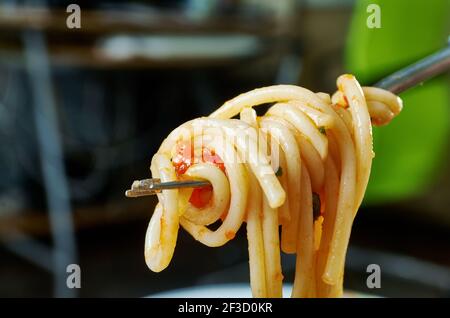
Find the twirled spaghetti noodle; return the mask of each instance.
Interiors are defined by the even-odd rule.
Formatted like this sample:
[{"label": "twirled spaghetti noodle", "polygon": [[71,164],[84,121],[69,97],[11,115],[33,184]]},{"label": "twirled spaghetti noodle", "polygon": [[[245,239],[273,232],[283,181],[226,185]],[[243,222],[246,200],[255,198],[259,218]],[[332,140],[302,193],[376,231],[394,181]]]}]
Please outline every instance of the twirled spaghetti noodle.
[{"label": "twirled spaghetti noodle", "polygon": [[[338,90],[332,97],[324,93],[314,93],[298,86],[280,85],[256,89],[238,96],[227,102],[209,116],[192,120],[175,129],[164,141],[152,160],[151,171],[154,178],[160,178],[162,182],[174,181],[186,178],[208,180],[211,184],[209,196],[199,201],[203,194],[184,189],[164,190],[158,196],[159,200],[146,232],[145,257],[149,269],[158,272],[167,267],[172,258],[180,225],[197,240],[208,246],[215,247],[223,245],[234,237],[242,224],[246,221],[249,254],[250,278],[253,297],[281,297],[283,279],[280,252],[295,253],[297,257],[292,297],[338,297],[342,295],[345,257],[354,218],[363,198],[368,181],[373,157],[372,144],[372,125],[385,125],[402,110],[402,102],[398,97],[387,91],[372,87],[361,87],[352,75],[341,75],[337,81]],[[263,116],[257,116],[253,107],[268,103],[273,104]],[[209,226],[214,223],[221,223],[214,231]]]}]

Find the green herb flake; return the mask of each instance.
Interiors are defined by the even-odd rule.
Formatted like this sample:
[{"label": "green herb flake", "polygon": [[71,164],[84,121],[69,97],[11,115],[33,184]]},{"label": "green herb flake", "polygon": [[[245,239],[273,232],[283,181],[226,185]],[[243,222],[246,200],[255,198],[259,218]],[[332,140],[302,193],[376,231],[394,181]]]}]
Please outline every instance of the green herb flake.
[{"label": "green herb flake", "polygon": [[321,214],[321,202],[320,197],[317,193],[313,193],[312,201],[313,205],[313,215],[315,221]]},{"label": "green herb flake", "polygon": [[277,177],[283,176],[282,175],[283,171],[282,170],[281,166],[280,165],[278,169],[275,174]]},{"label": "green herb flake", "polygon": [[324,126],[320,126],[319,129],[320,133],[324,135],[326,135],[326,130]]}]

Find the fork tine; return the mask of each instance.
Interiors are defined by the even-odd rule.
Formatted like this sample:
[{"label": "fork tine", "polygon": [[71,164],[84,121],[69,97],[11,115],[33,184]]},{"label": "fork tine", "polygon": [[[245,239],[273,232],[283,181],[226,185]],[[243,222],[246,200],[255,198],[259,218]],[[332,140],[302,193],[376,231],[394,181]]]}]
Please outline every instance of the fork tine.
[{"label": "fork tine", "polygon": [[128,197],[137,197],[153,195],[159,193],[163,190],[168,189],[174,189],[191,187],[192,188],[204,187],[210,185],[210,182],[206,181],[195,180],[177,181],[166,182],[162,183],[158,178],[149,179],[137,180],[132,183],[131,189],[125,191],[125,195]]}]

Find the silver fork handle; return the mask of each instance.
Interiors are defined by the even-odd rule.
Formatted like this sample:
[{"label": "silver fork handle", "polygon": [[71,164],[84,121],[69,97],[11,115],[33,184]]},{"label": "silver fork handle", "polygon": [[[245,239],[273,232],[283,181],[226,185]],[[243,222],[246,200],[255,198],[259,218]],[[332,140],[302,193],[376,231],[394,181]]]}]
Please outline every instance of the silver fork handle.
[{"label": "silver fork handle", "polygon": [[436,52],[392,74],[378,82],[374,86],[388,90],[395,94],[397,94],[417,85],[426,80],[450,70],[450,44],[447,47]]}]

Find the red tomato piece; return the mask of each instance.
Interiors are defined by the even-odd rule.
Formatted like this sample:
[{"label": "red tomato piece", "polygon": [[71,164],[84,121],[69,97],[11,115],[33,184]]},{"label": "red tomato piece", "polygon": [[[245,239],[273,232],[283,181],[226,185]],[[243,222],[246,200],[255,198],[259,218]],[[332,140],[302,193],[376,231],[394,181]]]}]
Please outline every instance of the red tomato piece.
[{"label": "red tomato piece", "polygon": [[[176,153],[172,160],[172,164],[174,165],[177,175],[179,176],[185,173],[191,165],[200,160],[196,160],[194,153],[193,144],[188,141],[178,142],[177,146]],[[208,187],[196,188],[194,189],[189,200],[192,205],[198,208],[203,208],[211,200],[213,191],[212,186],[206,186]],[[202,150],[202,156],[201,161],[211,163],[215,165],[225,173],[225,167],[222,159],[216,154],[214,150],[204,147]]]}]

